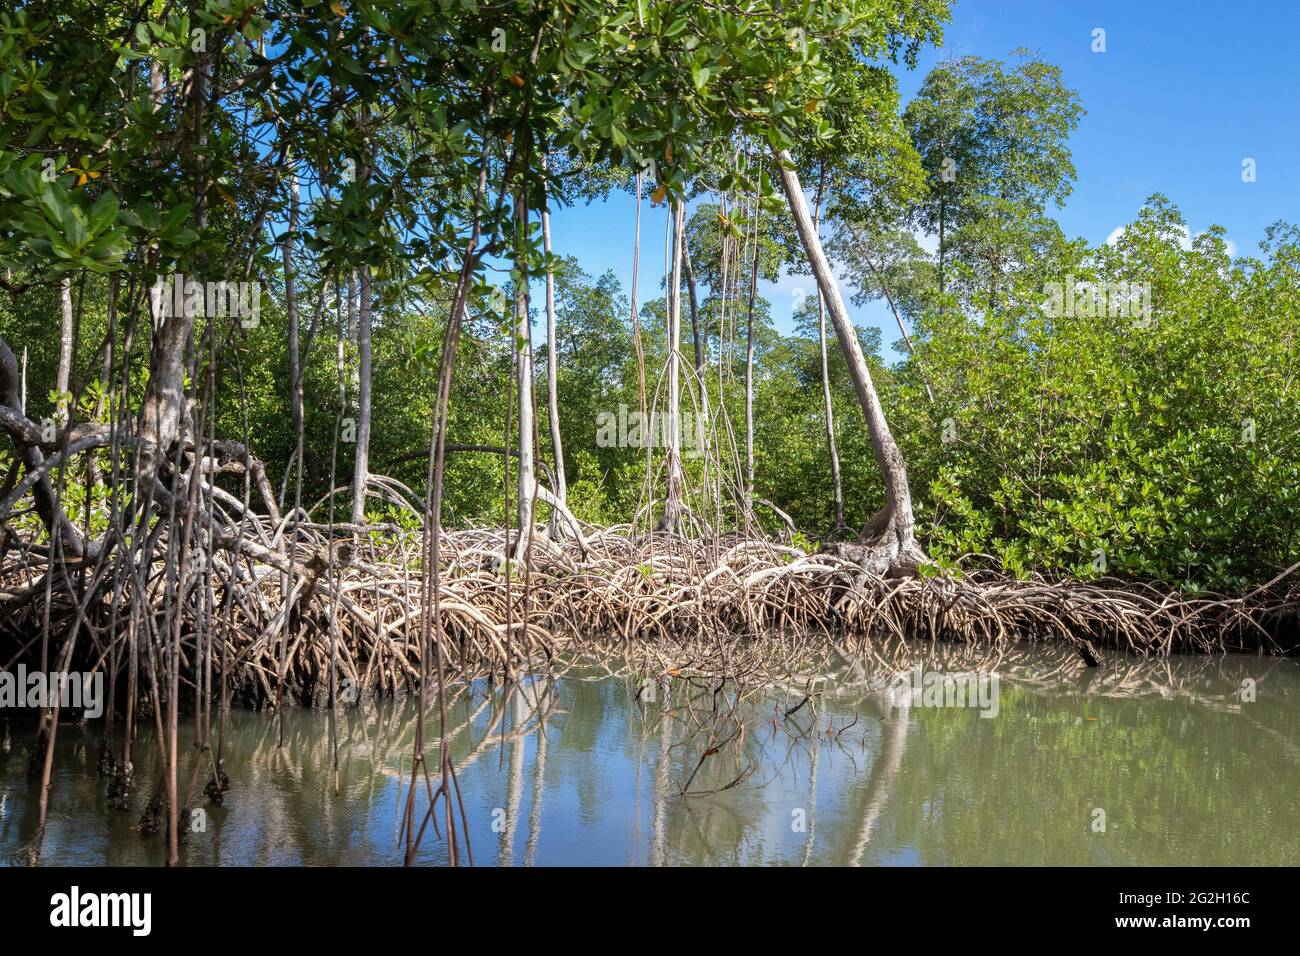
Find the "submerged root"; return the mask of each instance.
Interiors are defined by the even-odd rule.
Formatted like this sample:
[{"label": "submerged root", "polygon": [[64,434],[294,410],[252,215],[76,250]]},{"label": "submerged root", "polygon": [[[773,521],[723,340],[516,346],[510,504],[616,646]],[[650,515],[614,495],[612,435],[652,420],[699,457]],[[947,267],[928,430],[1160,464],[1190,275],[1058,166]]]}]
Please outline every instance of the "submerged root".
[{"label": "submerged root", "polygon": [[223,767],[217,767],[212,778],[208,781],[204,789],[204,795],[215,805],[220,807],[223,803],[225,794],[230,788],[230,779]]},{"label": "submerged root", "polygon": [[132,785],[133,775],[130,767],[120,766],[110,779],[107,790],[107,803],[112,808],[124,812],[129,811],[131,804]]},{"label": "submerged root", "polygon": [[139,821],[138,828],[142,834],[154,834],[160,831],[166,824],[166,799],[160,787],[146,806]]}]

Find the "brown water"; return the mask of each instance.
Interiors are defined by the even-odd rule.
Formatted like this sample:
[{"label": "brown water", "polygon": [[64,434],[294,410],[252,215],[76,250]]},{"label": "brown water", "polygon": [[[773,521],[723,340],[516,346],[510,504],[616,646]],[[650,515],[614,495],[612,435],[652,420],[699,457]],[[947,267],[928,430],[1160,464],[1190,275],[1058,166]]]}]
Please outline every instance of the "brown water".
[{"label": "brown water", "polygon": [[[676,678],[663,685],[576,668],[558,677],[536,677],[509,697],[478,684],[452,705],[453,743],[476,865],[843,864],[882,865],[995,864],[1297,865],[1300,854],[1300,663],[1251,657],[1139,662],[1121,659],[1089,673],[1065,652],[1019,648],[972,668],[998,677],[996,707],[930,706],[924,697],[910,703],[882,691],[881,675],[829,680],[800,708],[804,689],[767,688],[736,702],[735,689]],[[274,716],[239,710],[229,718],[226,765],[233,785],[222,807],[207,806],[182,851],[188,865],[395,865],[402,860],[398,820],[411,762],[415,707],[391,702],[346,710],[339,721],[339,791],[335,793],[325,714],[303,710],[286,714],[283,748]],[[137,744],[137,791],[131,813],[110,809],[95,768],[101,728],[94,722],[60,725],[49,822],[39,861],[49,864],[161,865],[164,837],[139,833],[138,819],[157,775],[157,744],[148,733]],[[35,789],[25,775],[34,729],[29,715],[0,711],[0,860],[24,863],[36,823]],[[421,863],[446,864],[447,845],[430,831],[420,852]],[[192,727],[182,728],[182,781],[190,776]]]}]

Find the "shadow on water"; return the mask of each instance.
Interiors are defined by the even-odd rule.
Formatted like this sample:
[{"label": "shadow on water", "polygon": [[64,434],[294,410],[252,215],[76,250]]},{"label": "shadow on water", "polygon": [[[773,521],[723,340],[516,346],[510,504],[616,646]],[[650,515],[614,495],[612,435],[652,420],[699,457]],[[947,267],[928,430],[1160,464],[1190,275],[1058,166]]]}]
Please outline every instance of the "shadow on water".
[{"label": "shadow on water", "polygon": [[[1100,669],[1086,669],[1072,651],[1023,645],[983,651],[961,646],[898,644],[817,673],[751,683],[597,658],[576,658],[507,692],[479,681],[458,691],[447,713],[477,864],[773,864],[806,865],[1037,864],[1300,864],[1300,663],[1279,658],[1207,657],[1148,661],[1114,658]],[[340,787],[335,793],[325,712],[303,710],[286,714],[283,748],[269,713],[232,712],[226,741],[231,788],[223,806],[204,805],[191,823],[181,857],[190,865],[397,865],[403,857],[399,822],[411,761],[416,708],[411,703],[384,701],[340,713]],[[157,740],[145,733],[137,744],[139,786],[129,813],[110,808],[96,766],[101,729],[93,722],[67,722],[58,733],[50,819],[40,861],[47,864],[162,865],[165,839],[139,832],[139,817],[158,772]],[[8,713],[0,727],[0,857],[19,864],[36,826],[36,796],[26,773],[35,721]],[[927,674],[995,676],[991,696],[957,701],[921,692]],[[420,863],[446,864],[447,843],[431,832],[420,849]],[[192,744],[192,727],[182,726],[182,751]]]}]

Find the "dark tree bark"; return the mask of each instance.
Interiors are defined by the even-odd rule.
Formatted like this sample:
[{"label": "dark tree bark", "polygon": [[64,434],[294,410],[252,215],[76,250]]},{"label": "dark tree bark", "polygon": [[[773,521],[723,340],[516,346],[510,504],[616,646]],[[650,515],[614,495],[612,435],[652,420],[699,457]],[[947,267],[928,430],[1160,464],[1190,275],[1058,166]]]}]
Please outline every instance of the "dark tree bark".
[{"label": "dark tree bark", "polygon": [[79,558],[85,554],[85,543],[66,517],[47,473],[41,473],[46,459],[39,444],[43,430],[35,423],[30,421],[22,412],[21,381],[17,360],[6,342],[0,337],[0,429],[9,434],[26,472],[41,474],[33,489],[37,513],[51,533],[51,537],[59,536],[66,555]]}]

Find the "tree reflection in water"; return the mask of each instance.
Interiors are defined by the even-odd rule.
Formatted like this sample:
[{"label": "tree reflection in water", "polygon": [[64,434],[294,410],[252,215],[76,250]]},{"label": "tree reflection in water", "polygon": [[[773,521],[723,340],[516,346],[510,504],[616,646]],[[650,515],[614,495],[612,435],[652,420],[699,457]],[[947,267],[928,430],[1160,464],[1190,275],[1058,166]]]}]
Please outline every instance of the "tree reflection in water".
[{"label": "tree reflection in water", "polygon": [[[1018,643],[997,648],[898,642],[859,647],[828,645],[762,657],[731,646],[724,679],[718,657],[666,658],[661,650],[574,657],[505,688],[482,681],[456,689],[448,708],[450,746],[465,795],[475,859],[481,864],[825,864],[1102,863],[1207,864],[1300,862],[1294,834],[1300,831],[1300,664],[1285,659],[1246,657],[1139,659],[1114,657],[1089,670],[1073,651]],[[182,856],[188,864],[399,864],[403,855],[398,823],[410,775],[415,706],[386,700],[340,712],[340,789],[336,794],[324,713],[287,712],[281,749],[276,724],[264,713],[235,712],[226,741],[232,788],[223,807],[207,807],[208,829],[189,834]],[[56,787],[67,810],[48,826],[42,860],[52,863],[159,864],[164,843],[134,830],[141,806],[126,814],[109,808],[95,766],[99,728],[70,722],[59,733]],[[35,826],[36,804],[25,770],[33,727],[9,717],[0,730],[0,852],[18,862]],[[889,689],[919,665],[925,673],[997,673],[1000,683],[997,717],[988,720],[971,708],[911,706]],[[446,834],[431,834],[419,852],[421,864],[447,863]],[[156,772],[157,744],[145,739],[139,749],[143,777]],[[1106,809],[1107,833],[1091,832],[1093,809]],[[426,732],[434,761],[440,734],[432,714]]]}]

